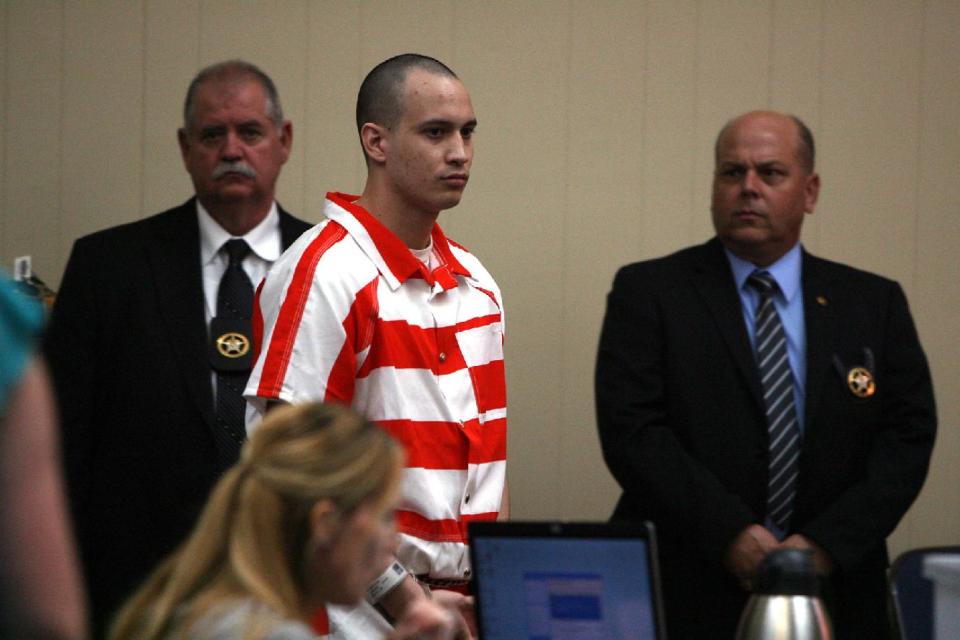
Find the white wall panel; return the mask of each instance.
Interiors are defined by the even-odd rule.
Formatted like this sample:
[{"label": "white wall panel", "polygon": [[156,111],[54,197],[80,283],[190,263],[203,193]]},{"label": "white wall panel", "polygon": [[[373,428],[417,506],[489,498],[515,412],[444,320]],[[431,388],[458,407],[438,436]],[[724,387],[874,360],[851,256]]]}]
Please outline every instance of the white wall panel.
[{"label": "white wall panel", "polygon": [[[696,41],[698,30],[697,2],[688,1],[656,0],[649,3],[645,13],[646,57],[643,72],[645,102],[636,107],[641,117],[639,142],[643,150],[638,159],[642,170],[638,176],[642,186],[643,200],[635,210],[634,223],[641,232],[639,251],[622,257],[624,262],[664,255],[705,236],[704,225],[709,199],[708,178],[702,174],[703,164],[697,159],[698,141],[696,125],[698,85],[698,49],[688,44]],[[616,238],[630,235],[620,232]],[[608,277],[606,287],[613,282]]]},{"label": "white wall panel", "polygon": [[820,217],[822,254],[902,280],[909,286],[914,275],[918,121],[920,110],[921,3],[888,2],[835,2],[825,7],[822,92],[823,102],[819,134],[822,161],[820,168],[823,184],[822,199],[817,213]]},{"label": "white wall panel", "polygon": [[57,282],[63,260],[63,253],[69,246],[62,235],[61,201],[62,123],[62,79],[63,8],[59,2],[34,2],[7,2],[2,13],[6,20],[3,49],[6,54],[2,130],[4,190],[0,200],[3,204],[2,243],[3,267],[11,271],[13,256],[32,255],[34,272],[46,282]]},{"label": "white wall panel", "polygon": [[120,0],[89,3],[77,0],[64,3],[62,86],[63,135],[62,146],[62,208],[59,213],[64,236],[68,244],[75,238],[110,225],[139,218],[143,194],[143,171],[141,162],[143,145],[143,51],[144,16],[142,3]]},{"label": "white wall panel", "polygon": [[[557,220],[564,228],[560,271],[562,280],[560,353],[561,360],[557,387],[560,393],[560,421],[556,433],[563,472],[558,479],[565,512],[604,519],[612,512],[617,491],[612,476],[596,473],[604,467],[594,422],[592,364],[595,358],[600,326],[613,271],[625,261],[636,260],[643,245],[641,221],[654,217],[646,202],[643,174],[648,155],[644,131],[648,32],[643,4],[612,5],[603,10],[581,5],[572,6],[569,46],[569,109],[567,117],[566,184],[562,193],[567,205]],[[619,42],[617,56],[609,56],[606,48],[609,41]]]},{"label": "white wall panel", "polygon": [[572,168],[568,164],[570,16],[562,4],[551,2],[504,2],[458,4],[457,56],[468,68],[462,73],[470,88],[479,124],[475,140],[475,161],[470,185],[460,208],[441,216],[441,222],[456,217],[452,235],[474,251],[497,278],[506,299],[506,346],[510,432],[508,473],[515,513],[539,518],[564,511],[565,501],[560,492],[560,474],[546,469],[560,470],[560,430],[566,429],[561,413],[561,338],[564,319],[570,311],[563,306],[565,221],[567,212],[566,187]]},{"label": "white wall panel", "polygon": [[355,125],[355,97],[366,71],[360,60],[362,41],[360,30],[361,7],[359,3],[346,3],[330,0],[310,3],[310,35],[307,52],[308,74],[305,84],[307,111],[304,120],[294,124],[306,152],[304,181],[306,197],[305,209],[300,212],[306,220],[319,221],[324,197],[329,190],[360,194],[366,173]]},{"label": "white wall panel", "polygon": [[192,194],[192,184],[184,169],[177,141],[177,131],[182,125],[183,102],[188,84],[200,67],[199,27],[200,5],[199,0],[147,0],[144,11],[145,19],[143,81],[143,145],[141,151],[144,180],[141,214],[145,216],[179,205]]},{"label": "white wall panel", "polygon": [[[917,200],[912,210],[903,213],[916,221],[916,278],[908,293],[916,322],[932,368],[940,417],[940,428],[927,485],[905,523],[908,533],[901,547],[933,545],[960,541],[960,508],[957,490],[960,485],[960,373],[957,366],[960,356],[956,317],[960,317],[960,288],[957,283],[960,209],[960,109],[960,85],[957,81],[957,64],[960,59],[960,4],[950,0],[924,3],[923,39],[920,45],[922,60],[920,75],[920,130],[916,140],[918,162],[915,181],[911,186]],[[901,245],[890,235],[891,244]]]}]

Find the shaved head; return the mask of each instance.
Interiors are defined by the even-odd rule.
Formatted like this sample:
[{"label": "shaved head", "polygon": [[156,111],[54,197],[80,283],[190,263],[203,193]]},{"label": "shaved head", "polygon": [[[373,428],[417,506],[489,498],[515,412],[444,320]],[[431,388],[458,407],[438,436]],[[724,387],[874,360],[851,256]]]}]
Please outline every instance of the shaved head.
[{"label": "shaved head", "polygon": [[794,115],[770,111],[754,111],[742,115],[727,122],[718,135],[715,144],[715,159],[720,146],[721,141],[734,125],[743,119],[764,115],[771,117],[781,117],[791,120],[796,127],[798,138],[795,153],[801,166],[808,175],[813,173],[815,166],[815,145],[812,133],[805,123],[798,117]]},{"label": "shaved head", "polygon": [[448,67],[434,58],[418,54],[407,53],[396,56],[382,62],[369,72],[359,90],[356,108],[356,120],[358,131],[368,122],[378,124],[388,128],[393,127],[400,118],[403,111],[403,85],[411,70],[420,69],[435,75],[457,78],[456,74]]}]

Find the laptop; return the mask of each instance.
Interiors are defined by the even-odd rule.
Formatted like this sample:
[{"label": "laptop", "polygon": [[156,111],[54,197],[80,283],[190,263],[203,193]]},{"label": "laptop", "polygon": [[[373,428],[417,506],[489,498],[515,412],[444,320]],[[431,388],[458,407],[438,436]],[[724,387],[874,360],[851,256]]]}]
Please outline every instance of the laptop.
[{"label": "laptop", "polygon": [[662,608],[654,527],[649,522],[623,523],[514,522],[470,522],[468,530],[472,568],[472,585],[481,640],[666,640]]}]

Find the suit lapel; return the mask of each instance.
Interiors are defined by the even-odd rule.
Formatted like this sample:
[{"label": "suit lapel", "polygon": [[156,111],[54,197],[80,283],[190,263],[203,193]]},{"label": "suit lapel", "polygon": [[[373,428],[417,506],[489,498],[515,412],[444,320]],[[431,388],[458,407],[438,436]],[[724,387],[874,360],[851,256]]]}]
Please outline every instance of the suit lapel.
[{"label": "suit lapel", "polygon": [[805,423],[805,436],[811,436],[818,423],[815,419],[826,376],[830,370],[832,357],[831,348],[835,329],[837,300],[832,299],[831,278],[824,262],[803,251],[802,277],[804,300],[804,313],[806,334],[807,366]]},{"label": "suit lapel", "polygon": [[208,426],[212,428],[214,423],[212,390],[209,367],[206,360],[207,338],[199,247],[199,231],[194,200],[192,199],[178,209],[167,225],[161,229],[156,238],[147,240],[148,257],[156,286],[159,313],[179,369],[192,397],[197,404]]},{"label": "suit lapel", "polygon": [[714,239],[702,246],[694,265],[695,276],[694,284],[712,316],[736,366],[746,383],[759,408],[763,410],[763,398],[755,359],[744,324],[740,298],[735,286],[731,269],[718,240]]},{"label": "suit lapel", "polygon": [[282,250],[286,250],[294,242],[308,229],[313,226],[294,217],[278,206],[279,220],[282,246]]}]

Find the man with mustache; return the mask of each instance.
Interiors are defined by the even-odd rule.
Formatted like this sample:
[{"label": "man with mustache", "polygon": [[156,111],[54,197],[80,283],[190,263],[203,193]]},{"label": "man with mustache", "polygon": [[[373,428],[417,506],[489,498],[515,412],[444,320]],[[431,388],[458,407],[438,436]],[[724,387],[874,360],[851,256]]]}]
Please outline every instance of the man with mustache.
[{"label": "man with mustache", "polygon": [[885,588],[888,559],[885,540],[922,489],[937,428],[930,373],[902,289],[894,281],[809,255],[800,244],[801,225],[816,204],[821,181],[814,170],[814,141],[809,129],[797,118],[774,112],[751,112],[728,122],[716,139],[712,207],[716,239],[663,258],[628,265],[619,271],[608,299],[596,370],[598,424],[605,460],[623,490],[613,520],[649,519],[657,525],[667,620],[670,638],[732,638],[761,561],[774,549],[809,549],[838,639],[888,637]]},{"label": "man with mustache", "polygon": [[487,520],[506,515],[506,404],[503,359],[503,316],[500,289],[475,256],[445,236],[436,221],[441,211],[457,206],[470,175],[476,119],[467,89],[450,69],[433,58],[407,53],[382,62],[367,75],[358,94],[356,123],[369,172],[361,196],[328,193],[324,211],[326,220],[304,235],[276,262],[262,289],[257,308],[263,319],[262,347],[245,392],[251,408],[250,426],[272,403],[323,400],[349,404],[398,438],[407,448],[403,504],[398,514],[399,558],[372,587],[362,610],[331,612],[330,631],[336,638],[372,638],[389,628],[370,604],[395,619],[423,592],[414,577],[437,597],[461,604],[469,616],[469,602],[455,592],[465,593],[470,576],[465,525],[472,520]]},{"label": "man with mustache", "polygon": [[274,200],[276,181],[292,145],[292,124],[284,118],[275,85],[262,70],[244,61],[232,60],[204,68],[191,82],[185,99],[183,128],[178,131],[179,147],[197,195],[180,206],[143,220],[107,229],[77,240],[65,271],[45,344],[59,400],[67,483],[89,590],[95,636],[101,636],[112,612],[147,573],[187,535],[217,476],[235,461],[245,434],[243,389],[251,366],[250,321],[253,289],[279,254],[310,226],[284,212]]}]

